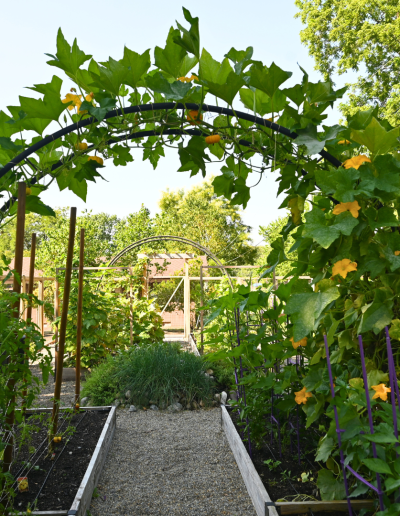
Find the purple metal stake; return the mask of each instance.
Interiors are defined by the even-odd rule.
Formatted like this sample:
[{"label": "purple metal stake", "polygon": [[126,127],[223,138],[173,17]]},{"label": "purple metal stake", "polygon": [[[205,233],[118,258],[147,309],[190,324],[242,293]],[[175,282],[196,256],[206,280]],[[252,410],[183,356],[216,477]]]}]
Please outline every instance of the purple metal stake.
[{"label": "purple metal stake", "polygon": [[[360,356],[361,360],[364,383],[364,389],[365,387],[367,405],[368,417],[369,421],[370,433],[373,434],[374,432],[373,422],[368,384],[364,353],[362,339],[361,334],[358,337],[360,352]],[[381,482],[380,475],[376,472],[377,486],[378,490],[377,493],[379,498],[380,510],[384,511],[383,494],[381,487]],[[377,458],[376,445],[373,441],[372,446],[373,454],[374,458]]]},{"label": "purple metal stake", "polygon": [[[394,434],[398,440],[398,431],[396,410],[395,395],[395,383],[397,383],[395,368],[392,351],[391,344],[388,327],[385,327],[388,360],[389,370],[389,378],[391,390],[391,396],[392,410],[394,429]],[[400,446],[397,442],[396,447]],[[397,450],[396,455],[398,456]]]},{"label": "purple metal stake", "polygon": [[[342,447],[341,439],[339,422],[337,408],[334,404],[334,413],[335,417],[336,429],[338,439],[340,456],[344,481],[347,500],[347,504],[350,516],[353,516],[353,512],[351,507],[351,503],[349,497],[349,490],[344,462],[344,457]],[[326,334],[324,335],[324,339],[328,369],[330,384],[332,399],[334,399],[335,395],[333,382],[333,378],[330,360],[328,343]]]}]

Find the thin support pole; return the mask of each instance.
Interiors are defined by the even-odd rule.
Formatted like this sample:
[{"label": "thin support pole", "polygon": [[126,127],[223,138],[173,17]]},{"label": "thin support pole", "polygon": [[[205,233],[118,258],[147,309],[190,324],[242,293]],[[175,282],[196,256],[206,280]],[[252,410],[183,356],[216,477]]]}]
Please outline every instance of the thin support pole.
[{"label": "thin support pole", "polygon": [[[56,269],[56,275],[54,287],[54,318],[55,320],[59,317],[60,303],[59,289],[58,272],[59,269]],[[54,376],[54,382],[56,378],[57,363],[58,357],[58,338],[59,334],[58,325],[55,325],[54,342],[55,357]]]},{"label": "thin support pole", "polygon": [[[38,312],[40,315],[40,322],[39,326],[42,336],[44,336],[44,305],[42,304],[38,306]],[[39,280],[38,287],[38,295],[39,301],[44,302],[44,285],[43,280]]]},{"label": "thin support pole", "polygon": [[[33,295],[34,279],[35,265],[36,243],[36,233],[33,233],[31,239],[31,247],[30,262],[29,275],[28,292],[29,298],[27,307],[26,316],[27,324],[32,324],[32,315]],[[26,380],[24,379],[25,386],[22,392],[22,410],[25,414],[26,404],[27,389],[26,386]],[[27,339],[25,343],[26,346],[29,346],[29,340]],[[26,353],[25,358],[26,360]]]},{"label": "thin support pole", "polygon": [[[20,308],[21,318],[22,320],[26,320],[27,316],[26,315],[26,303],[24,299],[21,299],[20,302]],[[26,293],[26,276],[23,275],[21,278],[21,293],[24,294]]]},{"label": "thin support pole", "polygon": [[204,354],[204,312],[203,308],[204,304],[204,291],[203,270],[203,264],[200,268],[200,287],[201,291],[200,302],[201,309],[200,316],[200,321],[201,341],[200,354]]},{"label": "thin support pole", "polygon": [[79,404],[80,392],[81,361],[81,352],[82,330],[82,320],[83,298],[83,277],[84,273],[83,269],[84,263],[85,229],[81,227],[80,238],[80,245],[79,266],[78,289],[77,318],[77,330],[76,353],[76,363],[75,370],[76,374],[75,389],[75,404]]},{"label": "thin support pole", "polygon": [[190,289],[189,268],[188,264],[185,258],[185,263],[184,268],[185,266],[184,289],[184,338],[189,340],[190,330]]},{"label": "thin support pole", "polygon": [[[21,282],[23,259],[25,225],[26,188],[25,182],[18,182],[18,200],[16,230],[16,241],[14,267],[15,271],[13,279],[13,291],[16,295],[21,293]],[[9,411],[6,416],[5,425],[5,430],[4,440],[7,444],[4,450],[3,461],[3,473],[8,473],[11,466],[13,453],[13,437],[12,428],[14,423],[15,397],[15,386],[16,380],[13,374],[7,382],[7,391],[12,393],[9,405]],[[17,321],[19,318],[19,300],[17,300],[12,307],[12,315]],[[11,357],[11,360],[15,360],[15,357]]]},{"label": "thin support pole", "polygon": [[132,349],[133,345],[133,287],[132,283],[133,279],[133,274],[132,267],[130,267],[129,271],[130,277],[129,302],[129,309],[130,329],[130,346]]},{"label": "thin support pole", "polygon": [[50,446],[52,445],[53,437],[57,431],[60,399],[62,378],[65,341],[69,302],[71,283],[72,264],[73,256],[77,208],[71,208],[70,215],[70,221],[68,247],[64,287],[64,292],[61,318],[60,325],[58,350],[56,376],[53,402],[52,421],[52,426],[49,438],[50,438]]}]

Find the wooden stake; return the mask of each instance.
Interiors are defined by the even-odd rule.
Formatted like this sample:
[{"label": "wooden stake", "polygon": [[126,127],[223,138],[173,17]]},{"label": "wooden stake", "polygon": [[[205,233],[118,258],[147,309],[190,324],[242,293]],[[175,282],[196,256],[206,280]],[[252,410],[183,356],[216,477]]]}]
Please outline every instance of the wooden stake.
[{"label": "wooden stake", "polygon": [[34,283],[35,260],[36,248],[36,233],[33,233],[31,239],[31,245],[30,266],[29,273],[28,294],[30,297],[28,304],[27,311],[27,321],[29,324],[32,317],[32,299]]},{"label": "wooden stake", "polygon": [[[58,270],[60,269],[56,269],[55,287],[54,296],[54,319],[57,319],[59,315],[60,304],[59,301],[59,291]],[[56,378],[57,363],[58,357],[58,336],[59,332],[58,330],[58,326],[55,326],[54,341],[55,358],[54,373],[54,382]]]},{"label": "wooden stake", "polygon": [[67,321],[69,302],[71,283],[72,264],[73,256],[77,208],[71,208],[70,215],[70,222],[68,246],[66,269],[65,273],[64,292],[60,325],[56,375],[52,416],[52,428],[50,434],[50,448],[53,441],[53,437],[57,431],[60,399],[63,368],[63,363],[65,343]]},{"label": "wooden stake", "polygon": [[129,294],[130,298],[130,316],[129,314],[130,322],[130,346],[132,349],[133,345],[133,295],[133,286],[132,288],[133,275],[132,266],[130,269],[130,290]]},{"label": "wooden stake", "polygon": [[[24,243],[25,221],[26,191],[26,186],[25,182],[18,182],[18,204],[17,213],[16,236],[16,241],[14,267],[17,274],[14,274],[13,283],[13,292],[17,294],[21,294],[21,285],[20,281],[22,276],[23,254]],[[7,390],[12,393],[10,401],[10,412],[7,414],[5,422],[5,430],[4,440],[7,444],[4,450],[3,463],[3,473],[7,473],[11,467],[13,452],[13,438],[12,429],[14,422],[14,415],[15,395],[14,391],[16,380],[13,376],[7,381]],[[12,315],[15,319],[19,319],[19,300],[14,303],[12,310]],[[13,356],[9,360],[19,360],[19,357]]]},{"label": "wooden stake", "polygon": [[77,319],[77,331],[76,354],[76,364],[75,369],[76,373],[75,392],[75,403],[79,403],[80,393],[80,385],[81,363],[81,351],[82,329],[82,320],[83,298],[83,278],[84,270],[83,272],[84,262],[84,247],[85,229],[81,227],[80,238],[80,248],[79,267],[78,290]]},{"label": "wooden stake", "polygon": [[[201,343],[200,354],[204,354],[204,310],[202,309],[200,315],[200,323],[201,339]],[[201,309],[204,305],[204,292],[203,271],[203,266],[201,266],[200,269],[200,286],[201,292],[200,303]]]},{"label": "wooden stake", "polygon": [[[42,336],[44,336],[44,306],[43,304],[38,306],[38,314],[40,314],[38,327],[39,326]],[[38,285],[38,297],[39,301],[43,302],[44,300],[44,287],[43,280],[39,280]]]},{"label": "wooden stake", "polygon": [[[31,239],[31,246],[30,265],[29,274],[28,293],[29,297],[26,314],[26,318],[27,324],[32,324],[32,308],[33,302],[32,295],[33,297],[34,278],[35,264],[36,242],[36,233],[33,233]],[[22,393],[22,410],[25,414],[26,406],[27,388],[25,386]],[[29,341],[25,342],[26,349],[29,345]]]}]

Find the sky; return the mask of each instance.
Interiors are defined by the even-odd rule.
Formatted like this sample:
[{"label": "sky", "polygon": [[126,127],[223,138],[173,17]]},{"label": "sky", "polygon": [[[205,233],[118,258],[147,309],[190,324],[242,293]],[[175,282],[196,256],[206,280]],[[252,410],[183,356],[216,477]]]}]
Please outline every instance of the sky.
[{"label": "sky", "polygon": [[[121,59],[124,46],[141,53],[156,46],[164,47],[169,28],[178,20],[181,24],[186,25],[182,11],[182,4],[200,19],[201,45],[220,61],[232,46],[239,50],[252,46],[254,50],[253,58],[270,65],[272,61],[285,70],[293,72],[293,76],[284,86],[289,87],[302,79],[299,64],[309,73],[312,82],[322,78],[314,69],[314,61],[300,40],[301,20],[293,18],[297,11],[293,0],[250,0],[246,2],[234,0],[203,1],[185,0],[184,4],[178,1],[153,0],[149,1],[126,0],[67,3],[56,0],[19,0],[17,14],[13,1],[2,5],[2,29],[0,33],[0,47],[2,51],[2,79],[0,89],[3,110],[7,105],[16,105],[19,95],[35,97],[35,92],[23,88],[35,84],[49,82],[55,73],[64,80],[62,94],[68,94],[71,84],[61,70],[46,64],[48,58],[45,53],[55,54],[57,30],[60,26],[70,44],[76,36],[80,48],[100,62],[109,58]],[[56,185],[40,196],[42,200],[53,207],[75,206],[80,210],[89,209],[94,213],[105,212],[121,218],[140,209],[142,203],[154,214],[158,209],[158,201],[163,191],[181,188],[189,189],[202,181],[202,177],[176,172],[180,165],[176,152],[166,149],[166,158],[160,160],[158,168],[154,170],[150,163],[142,161],[142,150],[133,150],[134,163],[117,167],[107,161],[102,173],[106,180],[89,184],[86,204],[70,191],[59,192]],[[252,197],[242,215],[244,222],[253,228],[251,234],[255,245],[262,240],[258,233],[259,225],[265,226],[279,216],[285,215],[277,209],[283,200],[276,197],[277,186],[275,182],[277,175],[270,174],[251,190]],[[355,75],[351,73],[336,78],[336,88],[355,80]],[[336,124],[341,117],[337,108],[329,111],[328,123]],[[212,164],[207,169],[207,177],[218,175],[221,164]],[[236,101],[237,108],[245,110],[240,101]],[[250,177],[248,184],[256,183],[257,178]]]}]

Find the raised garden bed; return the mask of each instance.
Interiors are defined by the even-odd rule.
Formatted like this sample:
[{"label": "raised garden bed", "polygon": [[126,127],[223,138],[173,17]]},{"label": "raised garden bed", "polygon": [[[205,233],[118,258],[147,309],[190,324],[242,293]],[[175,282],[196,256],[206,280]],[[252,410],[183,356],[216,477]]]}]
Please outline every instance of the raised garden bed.
[{"label": "raised garden bed", "polygon": [[[222,426],[256,511],[258,516],[270,516],[311,514],[329,516],[334,516],[340,513],[348,513],[347,501],[302,501],[280,502],[276,501],[294,492],[288,492],[287,482],[282,479],[281,471],[276,472],[264,464],[264,460],[272,459],[276,462],[276,456],[269,456],[262,452],[252,451],[253,461],[250,457],[244,445],[233,420],[235,416],[231,417],[226,408],[222,405]],[[289,470],[288,458],[286,458],[286,474],[290,471],[290,475],[297,479],[304,470],[304,466],[299,466],[297,462],[297,454],[294,454]],[[353,510],[369,509],[373,510],[374,504],[373,500],[351,500]],[[313,484],[301,484],[301,494],[312,494]],[[266,487],[268,487],[270,493],[268,493]]]},{"label": "raised garden bed", "polygon": [[[63,515],[86,516],[91,502],[93,492],[96,486],[115,432],[116,422],[116,407],[85,407],[68,419],[65,410],[60,410],[60,417],[59,426],[61,433],[65,432],[68,426],[75,429],[70,438],[64,433],[61,443],[55,444],[55,455],[53,459],[47,454],[47,429],[48,417],[41,422],[36,419],[32,420],[33,425],[37,426],[39,430],[32,434],[32,440],[28,445],[38,450],[35,457],[27,445],[23,446],[18,457],[18,463],[13,466],[12,473],[15,477],[28,477],[29,491],[18,493],[14,501],[14,508],[24,514],[29,503],[32,508],[36,499],[37,510],[32,510],[32,515],[45,516],[59,516]],[[27,418],[33,415],[44,414],[51,412],[49,408],[40,408],[27,411]]]}]

